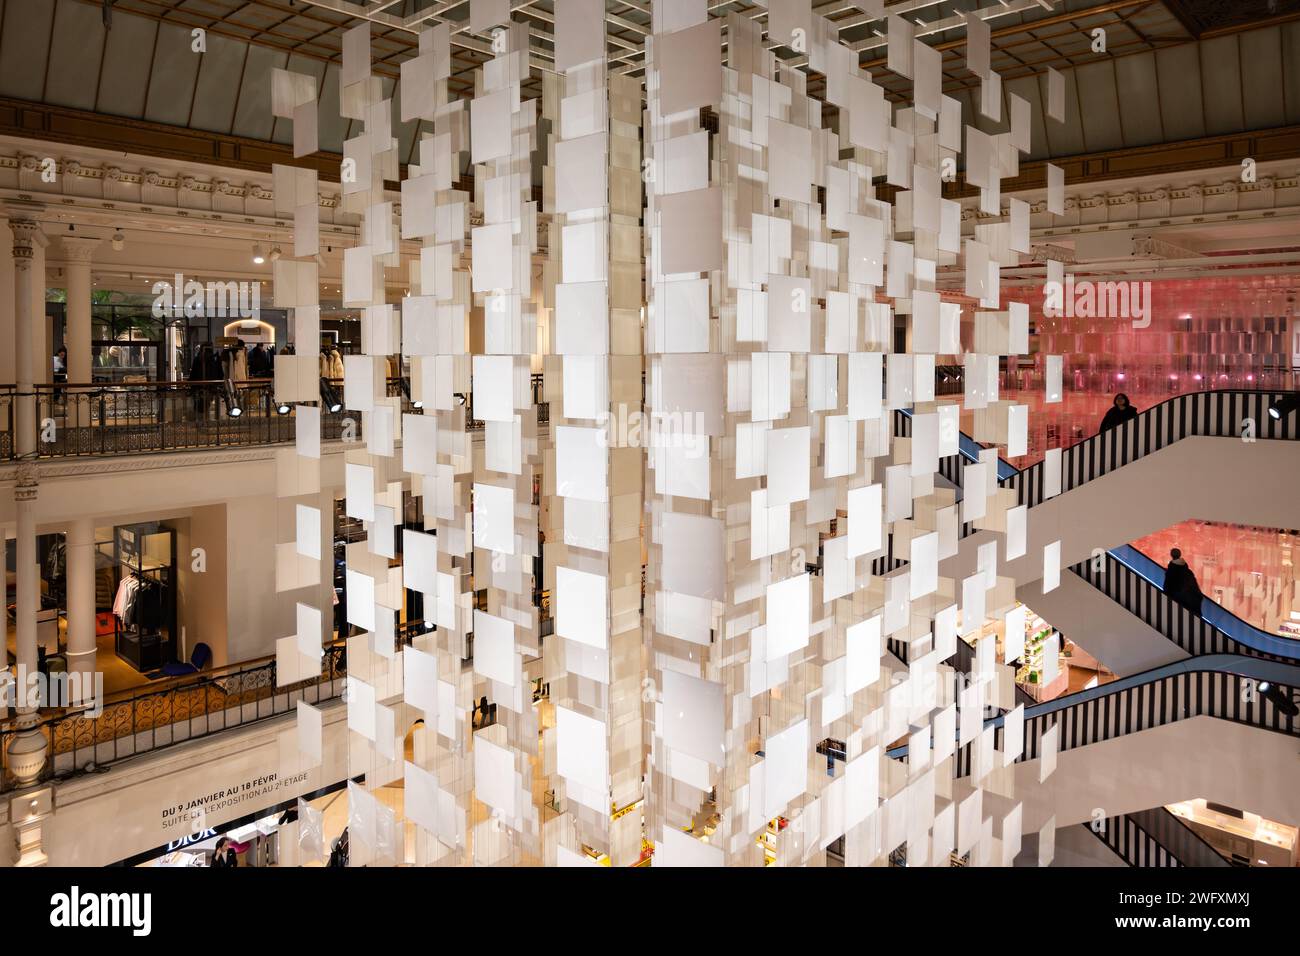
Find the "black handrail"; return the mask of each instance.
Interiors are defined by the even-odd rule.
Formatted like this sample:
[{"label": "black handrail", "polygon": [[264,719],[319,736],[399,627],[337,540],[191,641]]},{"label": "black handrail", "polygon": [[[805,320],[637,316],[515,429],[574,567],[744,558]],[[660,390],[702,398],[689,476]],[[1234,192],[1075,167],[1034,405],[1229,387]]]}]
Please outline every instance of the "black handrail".
[{"label": "black handrail", "polygon": [[1248,623],[1208,597],[1204,597],[1198,610],[1189,609],[1170,598],[1163,590],[1164,569],[1144,553],[1130,545],[1122,545],[1107,552],[1100,566],[1091,557],[1071,567],[1072,572],[1133,614],[1189,654],[1229,653],[1300,664],[1300,641],[1272,634]]},{"label": "black handrail", "polygon": [[[1237,655],[1222,654],[1188,658],[1024,708],[1024,747],[1016,762],[1039,758],[1042,735],[1055,724],[1060,727],[1057,748],[1061,752],[1198,716],[1210,716],[1300,738],[1300,720],[1277,705],[1274,695],[1291,700],[1300,686],[1300,666]],[[970,742],[958,748],[953,774],[959,778],[970,774],[972,755]],[[983,728],[994,728],[995,746],[1000,746],[1005,714],[986,720]],[[907,759],[906,745],[888,750],[890,758]],[[1268,695],[1259,689],[1263,684],[1272,684],[1277,689]]]},{"label": "black handrail", "polygon": [[[91,717],[87,707],[69,708],[41,719],[33,728],[46,737],[48,758],[40,779],[65,778],[128,759],[292,712],[299,699],[318,704],[340,697],[347,670],[346,641],[340,640],[324,646],[320,676],[285,687],[276,687],[276,662],[272,658],[200,673],[114,695],[104,702],[101,714]],[[21,732],[12,719],[0,726],[0,793],[14,786],[6,765],[9,740]]]},{"label": "black handrail", "polygon": [[1227,867],[1231,864],[1180,818],[1162,806],[1080,825],[1084,827],[1131,867],[1197,867],[1206,868]]},{"label": "black handrail", "polygon": [[[1129,544],[1109,549],[1103,569],[1095,569],[1091,558],[1070,567],[1072,571],[1191,654],[1232,653],[1290,662],[1300,662],[1300,642],[1274,635],[1249,624],[1207,597],[1198,613],[1183,608],[1163,593],[1163,570],[1153,560]],[[979,446],[963,432],[959,454],[942,459],[940,471],[959,489],[962,485],[962,460],[977,460]],[[1275,397],[1286,393],[1271,391],[1220,390],[1179,395],[1138,415],[1146,415],[1179,401],[1218,395]],[[999,458],[999,482],[1014,485],[1016,476],[1024,474]],[[895,419],[896,434],[910,435],[910,410],[904,410]],[[1262,436],[1295,441],[1300,435],[1288,425],[1280,434]],[[961,532],[963,537],[977,530],[967,522]],[[1076,448],[1105,435],[1098,435],[1070,447]],[[898,559],[888,562],[896,567],[907,563]],[[1220,425],[1235,419],[1214,419]],[[1273,423],[1267,412],[1264,404],[1264,418]]]}]

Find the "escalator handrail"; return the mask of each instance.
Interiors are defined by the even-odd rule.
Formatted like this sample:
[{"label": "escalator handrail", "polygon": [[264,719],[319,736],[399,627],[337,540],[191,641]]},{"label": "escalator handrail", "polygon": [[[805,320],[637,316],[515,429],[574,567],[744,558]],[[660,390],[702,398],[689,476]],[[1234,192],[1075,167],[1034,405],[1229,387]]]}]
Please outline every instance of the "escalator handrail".
[{"label": "escalator handrail", "polygon": [[[1202,672],[1219,672],[1293,688],[1300,689],[1300,666],[1234,654],[1215,654],[1187,658],[1046,701],[1025,709],[1025,719],[1048,715],[1088,701],[1134,689],[1139,686],[1182,674]],[[1003,718],[999,717],[993,720],[994,726],[1001,726]]]},{"label": "escalator handrail", "polygon": [[[1228,862],[1203,836],[1190,826],[1180,817],[1162,806],[1128,814],[1136,826],[1147,834],[1173,858],[1184,866],[1221,867],[1231,866]],[[1183,847],[1169,846],[1173,841],[1162,838],[1171,831],[1188,844]],[[1189,855],[1197,855],[1197,860],[1189,860]]]},{"label": "escalator handrail", "polygon": [[[1271,634],[1245,621],[1206,596],[1203,601],[1199,617],[1235,642],[1258,652],[1300,661],[1300,641]],[[1136,574],[1163,594],[1165,570],[1153,559],[1129,543],[1109,550],[1108,554],[1120,564]]]},{"label": "escalator handrail", "polygon": [[[1248,389],[1231,388],[1227,389],[1209,389],[1172,396],[1139,412],[1136,418],[1119,426],[1116,430],[1126,429],[1141,419],[1151,415],[1158,409],[1180,402],[1186,402],[1202,396],[1239,394],[1244,395],[1291,395],[1300,393],[1290,389]],[[1044,467],[1044,462],[1040,460],[1024,469],[1020,469],[1000,457],[998,463],[998,481],[1003,483],[1020,474],[1027,474],[1035,469]],[[972,462],[978,461],[979,453],[985,447],[963,433],[959,433],[959,453]],[[1105,438],[1108,433],[1098,432],[1070,445],[1061,447],[1063,456],[1091,442],[1096,442]],[[1173,443],[1156,441],[1152,446],[1151,453]],[[902,413],[910,418],[914,409],[900,409]],[[1195,433],[1179,436],[1174,442],[1183,437],[1204,437]],[[1296,438],[1300,438],[1299,431]]]},{"label": "escalator handrail", "polygon": [[[1122,693],[1175,676],[1200,672],[1218,672],[1275,684],[1292,689],[1300,689],[1300,666],[1235,654],[1216,654],[1188,658],[1059,697],[1024,708],[1023,718],[1026,722],[1105,697]],[[984,721],[983,728],[1002,728],[1005,721],[1005,714]],[[887,750],[888,757],[902,759],[907,756],[907,745]]]}]

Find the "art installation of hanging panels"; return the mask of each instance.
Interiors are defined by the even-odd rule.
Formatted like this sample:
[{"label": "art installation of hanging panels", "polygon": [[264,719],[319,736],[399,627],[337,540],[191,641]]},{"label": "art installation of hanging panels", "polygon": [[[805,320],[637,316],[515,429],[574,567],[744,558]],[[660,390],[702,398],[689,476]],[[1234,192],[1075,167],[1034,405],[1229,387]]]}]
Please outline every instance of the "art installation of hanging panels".
[{"label": "art installation of hanging panels", "polygon": [[[655,0],[644,81],[607,60],[603,0],[556,0],[554,71],[543,74],[541,101],[520,99],[530,68],[527,28],[507,22],[508,5],[474,1],[470,19],[494,41],[470,100],[448,100],[452,25],[430,27],[401,71],[398,117],[422,121],[418,163],[408,167],[397,209],[383,183],[398,180],[392,103],[371,71],[369,23],[345,35],[340,106],[364,131],[346,141],[341,174],[344,208],[358,218],[358,242],[344,253],[343,303],[362,312],[362,352],[345,357],[345,512],[367,529],[346,554],[348,774],[351,865],[635,865],[652,852],[653,865],[873,865],[904,854],[908,865],[1008,865],[1034,833],[1041,865],[1051,862],[1055,820],[1033,791],[1054,767],[1057,727],[1042,732],[1027,776],[1023,710],[1014,700],[1011,640],[1000,659],[985,624],[1023,614],[997,564],[1025,556],[1027,513],[996,480],[997,453],[1025,454],[1027,409],[997,397],[998,357],[1028,352],[1028,308],[999,302],[999,270],[1030,251],[1028,207],[1011,199],[1000,222],[963,234],[959,204],[941,195],[960,164],[987,212],[1004,212],[999,186],[1031,146],[1028,103],[1006,95],[1007,132],[981,133],[942,90],[941,55],[898,16],[888,16],[888,70],[912,80],[912,102],[892,103],[808,0],[771,4],[764,22],[736,14],[710,19],[706,0]],[[281,512],[277,589],[289,595],[276,679],[285,686],[319,670],[328,606],[333,496],[321,492],[321,407],[334,401],[307,344],[319,341],[314,172],[276,166],[276,212],[295,218],[295,255],[276,262],[276,304],[290,307],[301,355],[276,362],[277,398],[294,404],[299,440],[278,459]],[[315,145],[315,85],[278,70],[273,87],[276,114],[295,121],[295,152]],[[981,83],[981,113],[997,122],[1005,104],[980,12],[967,14],[966,64]],[[936,477],[941,459],[957,455],[961,411],[974,412],[975,438],[993,445],[963,471],[963,498]],[[322,713],[303,704],[283,756],[297,768],[321,761]],[[936,356],[960,356],[966,368],[964,401],[934,395]],[[787,46],[827,79],[824,104],[774,51]],[[403,638],[404,589],[422,594],[427,632]],[[1059,573],[1060,542],[1039,528],[1045,589]],[[938,269],[964,269],[966,297],[940,298]],[[550,421],[540,426],[529,373],[541,369]],[[1059,73],[1045,76],[1049,120],[1062,120]],[[960,640],[976,641],[969,676],[952,667]],[[399,779],[404,789],[400,816],[375,793]],[[385,301],[388,274],[412,288],[397,306]],[[420,242],[419,260],[400,276],[402,240]],[[1050,169],[1049,209],[1061,209],[1059,170]],[[409,367],[409,403],[388,383]],[[419,499],[422,525],[408,520],[407,498]],[[542,168],[541,210],[533,198],[534,168]],[[539,214],[548,246],[537,269]],[[963,305],[973,348],[962,349]],[[882,176],[893,202],[875,195]]]}]

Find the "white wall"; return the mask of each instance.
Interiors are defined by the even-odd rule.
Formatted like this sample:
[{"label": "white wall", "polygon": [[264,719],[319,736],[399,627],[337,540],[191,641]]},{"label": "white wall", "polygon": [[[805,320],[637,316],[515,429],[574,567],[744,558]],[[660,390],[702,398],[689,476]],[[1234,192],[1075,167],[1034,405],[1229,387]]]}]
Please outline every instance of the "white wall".
[{"label": "white wall", "polygon": [[[1013,800],[1024,800],[1023,832],[1038,831],[1054,813],[1059,828],[1092,820],[1093,809],[1101,809],[1107,818],[1200,797],[1293,826],[1300,825],[1300,743],[1295,738],[1210,717],[1197,717],[1060,753],[1056,769],[1044,784],[1038,784],[1040,760],[1015,763]],[[959,783],[955,789],[963,797],[969,788]]]},{"label": "white wall", "polygon": [[273,654],[275,640],[292,632],[276,630],[276,574],[275,543],[277,539],[276,500],[273,496],[261,495],[230,502],[225,508],[226,526],[225,546],[227,555],[226,606],[227,627],[226,652],[230,662],[239,662]]},{"label": "white wall", "polygon": [[1126,676],[1186,658],[1188,654],[1165,636],[1073,572],[1063,569],[1058,587],[1044,595],[1040,579],[1021,585],[1017,590],[1017,598],[1119,676]]}]

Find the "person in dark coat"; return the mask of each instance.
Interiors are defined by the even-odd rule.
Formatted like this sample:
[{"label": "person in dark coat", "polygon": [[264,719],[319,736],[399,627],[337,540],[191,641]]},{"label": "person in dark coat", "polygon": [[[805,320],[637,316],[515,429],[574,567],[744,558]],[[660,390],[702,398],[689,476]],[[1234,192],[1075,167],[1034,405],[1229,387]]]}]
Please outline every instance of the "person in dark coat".
[{"label": "person in dark coat", "polygon": [[1108,410],[1101,423],[1099,431],[1103,432],[1122,425],[1127,422],[1136,418],[1138,413],[1129,401],[1128,396],[1123,393],[1118,393],[1114,399],[1112,408]]},{"label": "person in dark coat", "polygon": [[271,360],[263,344],[258,342],[248,354],[248,373],[251,379],[259,379],[271,377]]},{"label": "person in dark coat", "polygon": [[[218,382],[224,377],[220,357],[215,351],[210,343],[205,343],[196,352],[190,368],[189,382]],[[219,387],[212,385],[192,386],[195,416],[199,419],[205,418],[209,403],[217,396]]]},{"label": "person in dark coat", "polygon": [[1170,561],[1166,569],[1164,588],[1165,593],[1182,606],[1196,613],[1200,613],[1203,596],[1193,572],[1182,557],[1180,549],[1175,548],[1170,551]]}]

